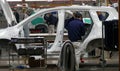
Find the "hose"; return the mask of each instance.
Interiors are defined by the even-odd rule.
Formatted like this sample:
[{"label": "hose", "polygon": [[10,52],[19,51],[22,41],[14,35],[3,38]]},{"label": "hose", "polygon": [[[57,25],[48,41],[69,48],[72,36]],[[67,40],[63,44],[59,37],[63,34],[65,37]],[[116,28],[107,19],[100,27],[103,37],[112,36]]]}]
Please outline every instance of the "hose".
[{"label": "hose", "polygon": [[75,71],[75,63],[76,65],[75,60],[75,53],[73,45],[70,41],[65,41],[63,44],[62,50],[61,51],[59,63],[61,64],[59,64],[60,66],[61,71]]}]

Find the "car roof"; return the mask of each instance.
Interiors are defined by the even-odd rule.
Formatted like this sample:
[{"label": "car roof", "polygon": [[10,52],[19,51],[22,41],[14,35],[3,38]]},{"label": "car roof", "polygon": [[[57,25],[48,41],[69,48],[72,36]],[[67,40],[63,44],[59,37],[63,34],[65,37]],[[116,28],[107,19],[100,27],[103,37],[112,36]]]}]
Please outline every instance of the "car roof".
[{"label": "car roof", "polygon": [[22,26],[23,23],[26,23],[26,19],[27,20],[31,21],[31,18],[35,17],[39,17],[40,15],[37,14],[42,13],[44,14],[52,11],[63,10],[84,10],[89,11],[90,10],[103,11],[107,11],[105,12],[110,11],[115,11],[113,9],[115,8],[103,6],[85,6],[87,5],[83,6],[77,5],[73,5],[71,6],[61,6],[52,8],[42,9],[34,14],[30,16],[15,26],[18,27]]},{"label": "car roof", "polygon": [[73,5],[69,6],[64,6],[54,7],[54,9],[62,9],[67,10],[68,9],[72,10],[77,9],[90,10],[104,10],[108,11],[105,9],[113,9],[113,7],[103,6],[95,6],[83,5],[85,6],[81,5]]}]

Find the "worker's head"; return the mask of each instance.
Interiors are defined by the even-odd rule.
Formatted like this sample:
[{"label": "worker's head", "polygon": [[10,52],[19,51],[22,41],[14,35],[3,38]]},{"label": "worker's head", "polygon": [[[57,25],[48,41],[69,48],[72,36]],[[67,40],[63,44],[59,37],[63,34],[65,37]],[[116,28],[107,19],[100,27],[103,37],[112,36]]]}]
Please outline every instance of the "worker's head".
[{"label": "worker's head", "polygon": [[102,13],[99,11],[97,11],[97,15],[101,15]]},{"label": "worker's head", "polygon": [[74,18],[77,18],[82,19],[82,14],[77,11],[73,13]]},{"label": "worker's head", "polygon": [[52,13],[46,13],[46,17],[49,17],[51,14]]},{"label": "worker's head", "polygon": [[27,9],[26,12],[26,13],[29,17],[34,11],[33,9]]}]

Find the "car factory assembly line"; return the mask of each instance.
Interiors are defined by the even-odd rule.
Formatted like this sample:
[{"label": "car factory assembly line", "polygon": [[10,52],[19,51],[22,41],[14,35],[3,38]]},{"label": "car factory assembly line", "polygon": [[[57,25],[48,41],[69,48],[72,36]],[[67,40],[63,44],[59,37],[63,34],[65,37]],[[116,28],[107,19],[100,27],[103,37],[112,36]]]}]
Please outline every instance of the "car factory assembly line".
[{"label": "car factory assembly line", "polygon": [[[103,67],[112,66],[105,58],[104,55],[104,51],[107,51],[111,53],[111,58],[113,53],[113,56],[115,52],[115,55],[118,51],[118,13],[114,8],[110,7],[102,6],[101,7],[85,6],[87,5],[83,6],[76,5],[70,6],[63,6],[51,8],[43,9],[35,13],[18,23],[17,23],[12,11],[9,5],[6,0],[0,0],[0,18],[2,18],[6,19],[4,21],[1,19],[0,21],[3,21],[3,22],[0,23],[1,27],[0,28],[0,41],[1,57],[3,52],[2,50],[5,49],[3,48],[8,49],[8,55],[11,56],[9,55],[13,52],[17,53],[16,55],[18,55],[18,51],[20,49],[26,49],[27,52],[31,52],[32,53],[32,50],[29,51],[29,48],[32,47],[36,47],[33,49],[34,53],[32,54],[31,55],[29,54],[25,57],[27,58],[28,57],[29,59],[33,57],[36,58],[45,59],[45,64],[54,64],[58,66],[61,71],[76,71],[75,67],[77,62],[78,64],[79,62],[79,68],[88,66],[99,66]],[[76,52],[73,45],[71,41],[69,41],[67,32],[64,26],[65,19],[67,19],[71,17],[73,11],[77,11],[83,14],[83,21],[85,24],[85,34],[80,42],[81,45],[80,45],[78,50]],[[36,18],[50,12],[57,12],[58,24],[57,22],[56,32],[54,33],[25,33],[26,30],[29,30],[27,29],[23,29],[24,25],[31,24],[31,21]],[[96,49],[98,49],[100,50],[100,54],[96,55],[98,56],[92,57],[97,59],[96,63],[94,60],[95,59],[91,60],[95,63],[89,63],[89,57],[90,59],[89,53]],[[104,14],[105,19],[101,21],[98,16],[97,12],[102,12],[103,16]],[[112,65],[114,66],[118,66],[118,64],[116,60],[116,64]],[[42,50],[39,51],[35,50],[35,49],[39,48]],[[39,26],[39,29],[44,29],[44,28]],[[34,51],[38,52],[38,55],[34,54],[36,52]],[[43,56],[40,52],[39,54],[40,51],[44,53],[43,54]],[[11,41],[12,43],[12,48],[10,48],[11,46]],[[20,53],[24,52],[24,50],[20,52]],[[28,35],[27,37],[24,35]],[[11,60],[11,59],[12,58],[8,59]],[[11,63],[10,61],[9,65]],[[45,46],[45,50],[44,48]]]}]

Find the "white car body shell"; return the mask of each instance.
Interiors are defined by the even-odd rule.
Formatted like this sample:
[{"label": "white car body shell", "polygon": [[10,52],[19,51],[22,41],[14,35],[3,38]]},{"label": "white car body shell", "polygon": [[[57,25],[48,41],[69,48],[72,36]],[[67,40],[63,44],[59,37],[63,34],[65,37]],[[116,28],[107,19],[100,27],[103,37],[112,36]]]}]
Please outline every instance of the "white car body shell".
[{"label": "white car body shell", "polygon": [[[63,42],[64,26],[64,19],[65,11],[68,10],[84,10],[89,11],[89,12],[94,24],[93,25],[91,31],[88,36],[83,40],[85,41],[80,42],[81,44],[80,48],[79,46],[79,51],[76,53],[80,53],[80,52],[85,50],[90,42],[93,40],[97,39],[101,39],[102,37],[102,23],[99,19],[96,13],[96,11],[100,11],[107,12],[109,15],[107,19],[105,20],[109,20],[118,19],[118,14],[116,10],[114,8],[110,7],[100,7],[84,6],[63,6],[59,7],[45,9],[42,9],[36,13],[30,16],[19,23],[16,23],[18,24],[4,29],[0,29],[0,40],[2,39],[6,39],[10,40],[11,38],[18,37],[22,37],[24,36],[23,29],[23,25],[24,25],[30,22],[31,20],[36,18],[43,14],[53,11],[58,11],[58,17],[59,21],[58,22],[58,26],[55,40],[53,46],[47,51],[49,52],[60,51],[60,50],[62,47]],[[15,21],[15,19],[11,10],[8,4],[5,0],[0,0],[0,4],[1,4],[3,10],[9,25],[11,25],[12,21]],[[16,47],[19,48],[19,46]]]}]

